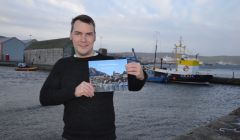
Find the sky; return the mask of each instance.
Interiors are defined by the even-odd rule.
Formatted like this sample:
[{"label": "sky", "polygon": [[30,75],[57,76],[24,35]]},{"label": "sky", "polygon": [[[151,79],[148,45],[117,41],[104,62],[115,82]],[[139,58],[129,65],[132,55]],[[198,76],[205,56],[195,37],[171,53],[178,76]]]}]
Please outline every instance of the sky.
[{"label": "sky", "polygon": [[99,71],[107,73],[109,75],[113,75],[113,72],[116,72],[121,74],[125,71],[126,71],[125,65],[127,64],[127,59],[119,59],[115,60],[110,60],[94,61],[89,61],[89,67],[95,68]]},{"label": "sky", "polygon": [[0,0],[0,36],[16,37],[22,40],[29,39],[45,40],[69,37],[71,19],[80,14],[86,14],[92,17],[96,23],[96,36],[95,49],[104,48],[108,49],[108,52],[130,52],[132,47],[137,52],[146,52],[153,53],[155,49],[155,45],[158,44],[158,52],[173,52],[174,45],[182,38],[183,42],[187,49],[187,53],[194,55],[198,53],[201,56],[215,56],[219,55],[240,56],[240,0],[20,0]]}]

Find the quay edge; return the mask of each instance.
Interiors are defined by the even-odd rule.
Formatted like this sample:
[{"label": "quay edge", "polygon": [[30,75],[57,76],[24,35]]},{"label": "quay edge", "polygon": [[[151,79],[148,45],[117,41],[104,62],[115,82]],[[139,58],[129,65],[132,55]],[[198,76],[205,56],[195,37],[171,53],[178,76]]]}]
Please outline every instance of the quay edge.
[{"label": "quay edge", "polygon": [[240,85],[240,78],[231,78],[217,77],[212,77],[214,78],[210,80],[210,83],[222,84],[235,85]]},{"label": "quay edge", "polygon": [[237,109],[233,111],[229,114],[220,118],[215,121],[209,123],[208,125],[199,127],[193,130],[186,134],[173,138],[172,140],[240,140],[240,108]]}]

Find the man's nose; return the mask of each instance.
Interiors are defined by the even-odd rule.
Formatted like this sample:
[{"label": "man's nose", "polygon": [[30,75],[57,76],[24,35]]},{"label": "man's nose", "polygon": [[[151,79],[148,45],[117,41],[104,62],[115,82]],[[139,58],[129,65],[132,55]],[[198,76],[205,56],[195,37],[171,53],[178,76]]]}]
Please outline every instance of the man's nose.
[{"label": "man's nose", "polygon": [[87,40],[87,36],[84,34],[80,36],[82,37],[79,39],[83,42],[85,42]]}]

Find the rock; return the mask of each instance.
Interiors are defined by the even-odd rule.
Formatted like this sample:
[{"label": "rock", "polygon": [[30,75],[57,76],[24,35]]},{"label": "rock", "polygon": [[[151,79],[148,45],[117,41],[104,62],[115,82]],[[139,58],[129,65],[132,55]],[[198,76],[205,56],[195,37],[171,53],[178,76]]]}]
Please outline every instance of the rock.
[{"label": "rock", "polygon": [[230,113],[229,115],[235,115],[240,116],[240,108],[239,108],[235,110]]},{"label": "rock", "polygon": [[174,140],[240,140],[240,108],[239,108],[229,113],[231,114],[222,117],[217,120],[212,122],[205,126],[199,127],[193,130],[189,133],[184,135],[179,136],[173,139]]},{"label": "rock", "polygon": [[223,136],[219,134],[214,130],[210,128],[206,127],[200,127],[196,129],[195,129],[191,132],[188,134],[174,138],[173,140],[232,140],[227,137]]}]

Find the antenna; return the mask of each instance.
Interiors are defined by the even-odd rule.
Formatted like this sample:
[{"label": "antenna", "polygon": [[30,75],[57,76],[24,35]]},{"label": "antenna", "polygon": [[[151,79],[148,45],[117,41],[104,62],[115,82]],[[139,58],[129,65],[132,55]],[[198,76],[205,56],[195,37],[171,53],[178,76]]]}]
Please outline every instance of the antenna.
[{"label": "antenna", "polygon": [[157,51],[158,37],[159,32],[157,30],[156,33],[156,44],[155,48],[154,61],[154,65],[153,70],[155,70],[156,64],[156,59]]},{"label": "antenna", "polygon": [[132,53],[135,60],[138,61],[137,58],[136,54],[135,53],[134,48],[132,48]]}]

